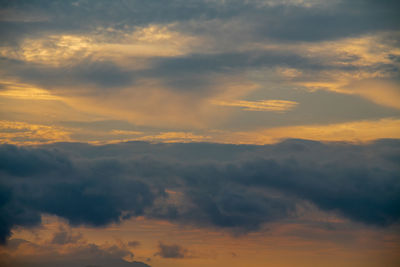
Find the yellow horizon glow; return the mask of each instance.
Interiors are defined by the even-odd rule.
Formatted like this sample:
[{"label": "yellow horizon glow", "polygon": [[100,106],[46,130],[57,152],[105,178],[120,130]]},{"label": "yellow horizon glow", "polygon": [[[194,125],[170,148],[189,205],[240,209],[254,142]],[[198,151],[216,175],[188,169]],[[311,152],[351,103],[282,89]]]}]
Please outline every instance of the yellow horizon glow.
[{"label": "yellow horizon glow", "polygon": [[34,145],[57,142],[87,142],[96,145],[108,144],[131,141],[145,141],[153,143],[203,142],[233,144],[242,144],[265,145],[278,143],[286,139],[304,139],[327,142],[368,143],[378,139],[393,139],[400,138],[400,119],[388,118],[370,121],[367,120],[323,125],[306,125],[279,127],[242,132],[213,131],[209,131],[206,135],[197,133],[194,131],[181,132],[177,131],[167,131],[155,133],[140,131],[130,131],[116,130],[93,133],[93,138],[88,140],[82,140],[78,138],[72,138],[70,134],[79,133],[79,129],[11,121],[0,121],[0,142],[21,145]]},{"label": "yellow horizon glow", "polygon": [[374,120],[368,120],[339,123],[324,125],[306,125],[279,127],[266,129],[262,129],[255,131],[241,132],[237,132],[230,134],[223,135],[217,140],[227,143],[250,144],[264,145],[265,144],[273,144],[286,139],[306,139],[325,142],[339,142],[362,143],[367,143],[378,139],[393,138],[393,139],[400,138],[400,119],[390,118],[384,118],[386,119]]}]

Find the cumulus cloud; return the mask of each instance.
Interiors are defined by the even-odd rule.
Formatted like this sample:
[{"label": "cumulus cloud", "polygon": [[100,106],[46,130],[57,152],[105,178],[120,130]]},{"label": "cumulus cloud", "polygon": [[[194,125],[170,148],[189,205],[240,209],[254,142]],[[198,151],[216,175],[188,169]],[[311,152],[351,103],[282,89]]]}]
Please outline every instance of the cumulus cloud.
[{"label": "cumulus cloud", "polygon": [[[11,229],[16,226],[30,227],[40,224],[40,214],[52,214],[66,219],[72,225],[103,226],[136,216],[164,219],[173,222],[199,226],[229,229],[236,232],[256,231],[265,223],[297,218],[299,205],[305,209],[311,204],[324,211],[335,213],[351,220],[369,225],[386,226],[398,222],[400,202],[399,193],[399,140],[383,140],[365,145],[357,145],[337,143],[326,144],[301,140],[290,140],[275,145],[263,146],[227,145],[201,143],[195,144],[152,144],[141,142],[132,142],[101,146],[93,146],[76,143],[63,143],[34,147],[18,147],[11,145],[0,145],[0,209],[2,216],[0,220],[1,240],[3,244],[11,233]],[[57,242],[72,240],[67,235],[56,238]]]}]

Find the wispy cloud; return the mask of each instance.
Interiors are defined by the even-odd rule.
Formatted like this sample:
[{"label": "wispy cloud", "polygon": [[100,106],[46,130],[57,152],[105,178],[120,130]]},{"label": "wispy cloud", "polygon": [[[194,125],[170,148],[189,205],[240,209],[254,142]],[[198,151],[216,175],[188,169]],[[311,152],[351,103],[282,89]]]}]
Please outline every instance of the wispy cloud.
[{"label": "wispy cloud", "polygon": [[31,144],[41,144],[55,142],[72,141],[70,136],[71,132],[62,127],[51,126],[38,124],[31,124],[23,122],[9,121],[0,120],[0,143],[18,144],[21,145],[23,144],[27,145]]},{"label": "wispy cloud", "polygon": [[13,98],[21,99],[38,100],[60,100],[61,98],[51,94],[50,92],[44,89],[37,87],[33,85],[21,83],[14,81],[0,81],[0,87],[4,88],[0,92],[0,97]]},{"label": "wispy cloud", "polygon": [[238,107],[248,111],[264,111],[283,112],[291,110],[295,108],[298,104],[298,102],[285,100],[265,100],[253,101],[238,100],[234,101],[216,101],[214,102],[216,105],[234,107]]}]

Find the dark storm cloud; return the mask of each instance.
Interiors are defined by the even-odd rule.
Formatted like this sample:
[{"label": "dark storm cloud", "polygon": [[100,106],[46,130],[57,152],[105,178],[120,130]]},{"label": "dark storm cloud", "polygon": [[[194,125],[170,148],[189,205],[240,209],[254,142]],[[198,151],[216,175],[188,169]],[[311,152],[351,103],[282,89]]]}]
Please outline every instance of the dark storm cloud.
[{"label": "dark storm cloud", "polygon": [[142,182],[128,179],[120,176],[120,163],[116,160],[103,162],[101,159],[93,161],[88,165],[83,161],[79,164],[72,163],[68,156],[56,150],[28,150],[10,146],[1,146],[1,174],[2,178],[0,183],[1,199],[0,237],[3,243],[13,225],[31,226],[40,223],[40,213],[46,213],[58,215],[67,219],[73,225],[86,224],[97,226],[119,221],[122,214],[126,217],[143,214],[145,206],[151,206],[155,196],[148,186]]},{"label": "dark storm cloud", "polygon": [[[137,215],[165,219],[179,223],[192,224],[204,227],[218,227],[247,232],[256,230],[264,223],[296,218],[296,205],[309,202],[325,211],[337,213],[354,221],[377,226],[384,226],[398,222],[400,215],[400,179],[399,174],[400,142],[396,140],[381,140],[369,145],[331,144],[298,140],[290,140],[279,144],[267,146],[253,146],[206,144],[152,144],[137,142],[100,146],[63,143],[38,147],[18,147],[3,144],[0,148],[0,212],[0,231],[3,243],[10,234],[10,230],[17,225],[28,227],[40,224],[40,214],[44,213],[56,215],[65,218],[73,225],[101,226]],[[176,199],[164,189],[176,191],[181,198]]]},{"label": "dark storm cloud", "polygon": [[158,252],[154,255],[164,258],[174,258],[176,259],[183,258],[186,256],[187,252],[187,250],[180,246],[176,244],[172,244],[170,245],[160,242],[158,246]]}]

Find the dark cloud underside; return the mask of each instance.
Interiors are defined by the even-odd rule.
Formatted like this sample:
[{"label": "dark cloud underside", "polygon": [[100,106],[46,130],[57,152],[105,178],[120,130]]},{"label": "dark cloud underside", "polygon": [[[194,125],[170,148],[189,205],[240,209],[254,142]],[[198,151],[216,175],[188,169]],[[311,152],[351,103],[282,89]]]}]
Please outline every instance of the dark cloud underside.
[{"label": "dark cloud underside", "polygon": [[[241,231],[255,231],[264,223],[297,218],[296,206],[309,202],[325,211],[337,213],[351,220],[377,226],[383,226],[398,222],[400,211],[400,188],[399,179],[400,145],[398,140],[381,140],[369,145],[329,144],[298,140],[291,140],[276,145],[264,146],[221,145],[215,144],[151,144],[138,142],[101,146],[62,143],[38,147],[18,147],[4,144],[0,148],[0,208],[1,212],[0,227],[2,242],[6,240],[14,226],[33,226],[40,223],[40,215],[44,213],[63,217],[73,225],[84,225],[101,226],[139,215],[206,227],[219,227]],[[174,200],[166,189],[175,191],[183,197]]]},{"label": "dark cloud underside", "polygon": [[[125,25],[139,26],[154,23],[167,23],[194,20],[226,19],[239,18],[256,24],[254,34],[260,37],[269,37],[283,40],[300,41],[311,41],[333,39],[385,30],[398,28],[399,20],[396,12],[399,8],[398,2],[390,0],[382,1],[367,0],[345,1],[334,1],[327,3],[322,2],[311,7],[300,5],[286,5],[278,1],[271,1],[274,5],[262,5],[263,1],[184,1],[180,0],[162,1],[158,0],[144,1],[104,1],[1,1],[0,6],[11,11],[5,15],[5,21],[0,26],[1,31],[8,36],[8,41],[24,36],[43,32],[66,31],[84,31],[95,29],[100,26],[105,27],[112,26],[118,29],[123,29]],[[19,21],[15,18],[21,18],[25,14],[26,20]],[[41,17],[43,21],[36,21]]]}]

